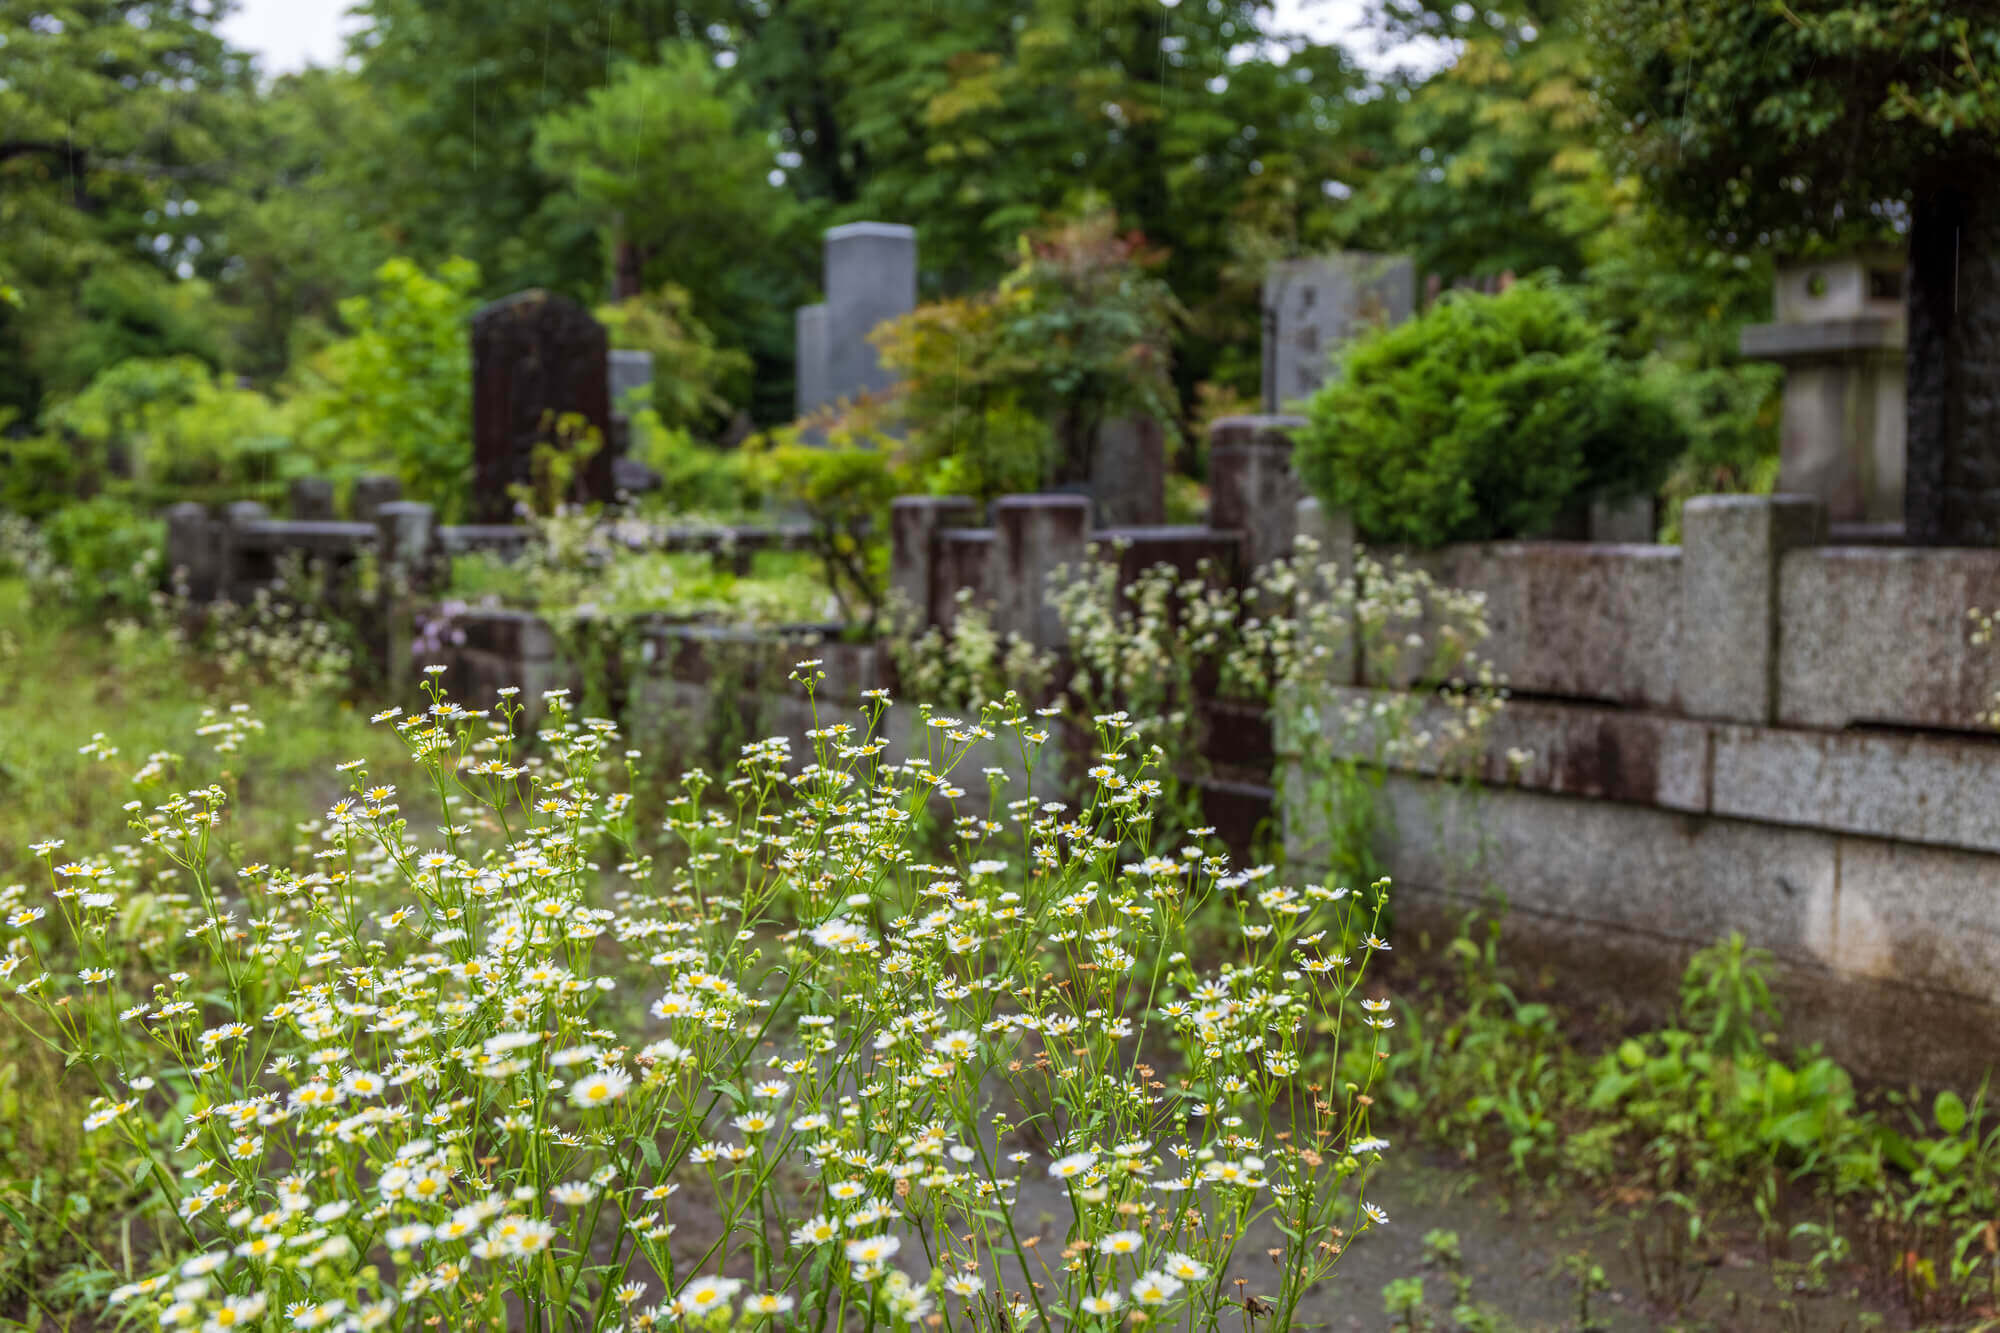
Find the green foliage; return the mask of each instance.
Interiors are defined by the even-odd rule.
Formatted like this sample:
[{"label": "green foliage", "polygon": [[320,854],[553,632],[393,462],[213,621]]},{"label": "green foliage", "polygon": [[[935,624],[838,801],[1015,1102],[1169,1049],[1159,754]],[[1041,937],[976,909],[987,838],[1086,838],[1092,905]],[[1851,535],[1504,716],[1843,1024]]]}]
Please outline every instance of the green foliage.
[{"label": "green foliage", "polygon": [[1019,238],[1019,262],[995,289],[971,298],[933,302],[883,327],[876,335],[884,363],[906,377],[899,408],[909,423],[916,455],[934,468],[938,489],[958,488],[978,498],[1089,479],[1098,431],[1109,420],[1128,415],[1151,417],[1177,437],[1179,410],[1171,374],[1170,334],[1181,313],[1171,291],[1153,272],[1161,260],[1136,233],[1120,234],[1113,214],[1095,207],[1077,219],[1025,234]]},{"label": "green foliage", "polygon": [[58,592],[69,606],[84,614],[111,613],[131,614],[144,610],[163,579],[162,554],[163,524],[138,514],[111,496],[99,496],[58,510],[42,524],[42,535],[63,582]]},{"label": "green foliage", "polygon": [[[54,434],[9,436],[0,432],[0,511],[36,520],[55,511],[73,499],[83,471],[72,447]],[[11,409],[0,410],[0,419],[11,413]]]},{"label": "green foliage", "polygon": [[47,423],[81,456],[102,464],[120,456],[143,494],[165,501],[195,492],[211,500],[236,497],[250,489],[311,472],[314,462],[293,448],[288,411],[258,391],[236,387],[232,377],[215,375],[202,363],[187,357],[160,360],[134,359],[119,362],[95,376],[83,391],[46,412]]},{"label": "green foliage", "polygon": [[353,332],[316,356],[304,376],[299,431],[309,450],[356,473],[383,462],[391,464],[411,498],[432,502],[447,519],[458,516],[465,502],[471,470],[469,321],[480,274],[471,262],[454,258],[429,275],[409,259],[391,259],[377,271],[372,292],[340,302],[341,317]]},{"label": "green foliage", "polygon": [[933,493],[967,495],[982,503],[1004,494],[1038,491],[1051,472],[1054,434],[1025,402],[1035,363],[1016,354],[1004,332],[1010,304],[998,291],[967,298],[947,298],[925,304],[879,328],[874,336],[883,364],[900,375],[898,407],[908,426],[912,452],[923,464],[921,475]]},{"label": "green foliage", "polygon": [[845,620],[872,634],[885,602],[888,552],[883,541],[891,500],[907,490],[902,465],[885,440],[857,441],[836,437],[831,447],[802,443],[794,431],[784,430],[754,441],[753,463],[768,493],[778,502],[803,510],[812,527],[812,548]]},{"label": "green foliage", "polygon": [[613,348],[642,350],[652,353],[654,374],[650,385],[634,394],[636,401],[613,405],[614,410],[636,411],[650,409],[659,423],[667,428],[688,431],[714,426],[728,412],[731,399],[741,400],[752,367],[749,357],[741,351],[720,346],[714,332],[694,315],[688,290],[669,283],[656,290],[599,307],[594,314],[605,327]]},{"label": "green foliage", "polygon": [[645,502],[648,509],[659,508],[674,516],[699,515],[729,519],[758,511],[764,504],[769,477],[742,450],[718,448],[703,444],[686,431],[655,424],[649,411],[635,416],[632,429],[637,440],[637,456],[661,476],[659,491]]},{"label": "green foliage", "polygon": [[1582,275],[1591,241],[1631,201],[1618,197],[1596,146],[1599,110],[1592,92],[1592,53],[1563,6],[1496,5],[1458,22],[1451,6],[1387,5],[1393,33],[1445,37],[1460,44],[1456,59],[1427,79],[1398,81],[1379,124],[1368,107],[1356,109],[1357,135],[1370,148],[1342,178],[1354,195],[1331,221],[1342,241],[1355,247],[1410,254],[1420,272],[1445,280],[1553,270],[1573,279]]},{"label": "green foliage", "polygon": [[1589,16],[1607,105],[1630,131],[1616,139],[1621,169],[1636,173],[1650,195],[1734,248],[1799,247],[1887,235],[1913,187],[1951,183],[1993,170],[2000,130],[2000,14],[1953,0],[1827,0],[1801,5],[1743,5],[1724,0],[1594,0]]},{"label": "green foliage", "polygon": [[1535,280],[1493,297],[1454,292],[1414,320],[1359,340],[1349,348],[1340,373],[1309,404],[1310,423],[1298,436],[1297,466],[1308,485],[1329,507],[1348,510],[1366,539],[1426,546],[1545,533],[1567,513],[1596,498],[1617,499],[1650,492],[1686,445],[1688,436],[1669,406],[1608,352],[1605,336],[1584,315],[1571,291]]}]

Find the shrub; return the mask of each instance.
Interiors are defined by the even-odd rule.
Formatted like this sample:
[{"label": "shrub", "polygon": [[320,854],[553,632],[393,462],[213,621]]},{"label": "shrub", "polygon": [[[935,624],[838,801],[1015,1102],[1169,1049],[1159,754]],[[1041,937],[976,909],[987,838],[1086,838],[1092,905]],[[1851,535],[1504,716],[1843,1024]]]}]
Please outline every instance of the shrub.
[{"label": "shrub", "polygon": [[341,301],[339,314],[354,333],[320,351],[303,375],[302,435],[309,448],[358,472],[384,461],[391,462],[411,497],[434,503],[448,521],[462,512],[470,477],[470,318],[479,281],[479,267],[465,259],[451,258],[431,276],[406,258],[386,262],[376,273],[373,292]]},{"label": "shrub", "polygon": [[885,365],[901,376],[899,405],[911,428],[911,445],[939,490],[959,490],[982,500],[1005,493],[1089,480],[1099,427],[1127,415],[1151,417],[1178,441],[1179,403],[1171,375],[1170,335],[1182,312],[1170,289],[1154,272],[1164,258],[1136,233],[1119,234],[1114,214],[1102,210],[1019,237],[1020,260],[996,289],[970,298],[933,302],[885,325],[873,335]]},{"label": "shrub", "polygon": [[100,496],[60,509],[43,524],[42,531],[51,565],[51,586],[39,591],[84,612],[140,613],[147,609],[163,578],[163,524],[138,514],[113,498]]},{"label": "shrub", "polygon": [[750,356],[738,349],[721,347],[714,332],[693,314],[687,290],[667,283],[655,291],[597,308],[595,316],[605,327],[612,346],[652,352],[654,376],[652,383],[634,394],[639,402],[613,405],[614,411],[650,408],[665,427],[691,431],[717,423],[728,414],[731,399],[746,395],[751,368]]},{"label": "shrub", "polygon": [[1566,513],[1594,499],[1622,499],[1652,492],[1687,444],[1686,430],[1666,402],[1611,352],[1604,336],[1585,318],[1571,294],[1546,282],[1529,281],[1494,296],[1455,292],[1412,321],[1356,341],[1342,363],[1341,374],[1315,394],[1297,446],[1296,462],[1309,487],[1330,507],[1348,510],[1365,539],[1425,546],[1530,535],[1547,531]]},{"label": "shrub", "polygon": [[[113,1293],[122,1314],[168,1326],[251,1326],[268,1313],[301,1327],[588,1328],[916,1326],[944,1305],[959,1329],[1114,1328],[1129,1303],[1171,1328],[1235,1328],[1252,1296],[1282,1329],[1352,1236],[1388,1220],[1361,1196],[1387,1143],[1369,1136],[1371,1073],[1344,1089],[1305,1085],[1303,1044],[1319,1031],[1379,1050],[1387,1001],[1363,997],[1381,894],[1275,884],[1204,847],[1163,841],[1151,822],[1152,759],[1111,719],[1099,729],[1102,779],[1073,807],[1018,802],[1016,820],[940,820],[934,806],[994,742],[1032,757],[1049,732],[1011,698],[958,722],[920,708],[912,745],[884,752],[885,698],[872,698],[855,724],[817,728],[800,763],[781,739],[752,744],[726,783],[694,771],[663,809],[635,800],[639,759],[609,722],[568,717],[558,695],[532,747],[514,701],[468,709],[433,687],[428,709],[393,722],[412,758],[400,773],[342,764],[353,791],[306,828],[297,870],[238,861],[231,773],[262,742],[254,717],[234,711],[205,728],[217,781],[148,791],[137,845],[105,850],[41,842],[48,888],[0,887],[2,1007],[69,1059],[67,1077],[97,1092],[81,1122],[86,1139],[144,1200],[132,1221],[152,1273]],[[1188,924],[1204,912],[1234,923],[1224,959],[1190,954]],[[1006,788],[989,770],[974,808]]]},{"label": "shrub", "polygon": [[121,455],[141,494],[167,499],[198,491],[211,500],[240,495],[312,471],[312,462],[294,449],[288,411],[258,391],[238,387],[230,376],[213,374],[206,365],[190,357],[129,359],[101,371],[79,394],[49,410],[45,419],[67,445],[99,464]]}]

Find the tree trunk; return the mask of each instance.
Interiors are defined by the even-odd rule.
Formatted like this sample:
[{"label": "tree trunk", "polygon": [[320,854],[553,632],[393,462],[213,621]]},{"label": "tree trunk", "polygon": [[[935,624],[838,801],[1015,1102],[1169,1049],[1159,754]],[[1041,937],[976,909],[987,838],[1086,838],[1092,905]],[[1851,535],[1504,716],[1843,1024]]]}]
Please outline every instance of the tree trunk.
[{"label": "tree trunk", "polygon": [[644,257],[639,247],[626,235],[621,235],[615,246],[613,302],[619,302],[641,295],[644,289],[643,279]]},{"label": "tree trunk", "polygon": [[1908,275],[1906,531],[1910,542],[1929,545],[2000,546],[2000,185],[1970,174],[1964,182],[1919,192],[1911,218]]}]

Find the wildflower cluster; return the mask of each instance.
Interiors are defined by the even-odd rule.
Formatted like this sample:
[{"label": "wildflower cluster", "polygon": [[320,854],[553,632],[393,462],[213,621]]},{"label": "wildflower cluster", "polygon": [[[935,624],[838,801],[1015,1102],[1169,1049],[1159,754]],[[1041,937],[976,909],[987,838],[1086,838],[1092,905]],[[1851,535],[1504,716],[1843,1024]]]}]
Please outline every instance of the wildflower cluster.
[{"label": "wildflower cluster", "polygon": [[[97,856],[43,843],[50,892],[0,892],[6,1006],[98,1089],[81,1128],[120,1143],[167,1227],[154,1272],[117,1290],[116,1306],[162,1328],[848,1328],[850,1320],[1008,1330],[1035,1324],[1106,1328],[1138,1315],[1206,1329],[1271,1310],[1282,1325],[1355,1234],[1386,1221],[1361,1192],[1385,1145],[1368,1131],[1369,1076],[1329,1089],[1299,1071],[1337,1066],[1340,1041],[1381,1039],[1386,1004],[1361,990],[1387,889],[1283,884],[1269,867],[1232,868],[1204,829],[1172,842],[1155,834],[1158,781],[1122,719],[1104,717],[1088,795],[1073,804],[1011,797],[997,769],[968,797],[953,779],[985,747],[1014,746],[1032,768],[1045,726],[1012,695],[960,720],[925,710],[907,753],[889,753],[880,693],[851,722],[814,717],[803,759],[783,737],[749,744],[728,776],[689,771],[666,809],[641,813],[632,795],[641,762],[610,721],[572,717],[559,690],[532,736],[514,691],[485,709],[451,700],[433,676],[422,712],[383,711],[408,746],[415,772],[403,783],[347,765],[352,792],[304,828],[295,869],[234,863],[229,791],[208,785],[135,807],[137,845]],[[214,744],[255,744],[253,721],[220,715]]]}]

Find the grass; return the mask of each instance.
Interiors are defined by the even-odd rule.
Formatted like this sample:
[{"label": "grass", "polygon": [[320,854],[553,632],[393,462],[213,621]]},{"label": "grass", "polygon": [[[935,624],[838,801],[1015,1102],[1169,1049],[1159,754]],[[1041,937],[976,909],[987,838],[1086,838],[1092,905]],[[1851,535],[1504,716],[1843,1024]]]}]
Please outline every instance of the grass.
[{"label": "grass", "polygon": [[[283,686],[234,681],[155,630],[67,621],[36,601],[22,580],[0,578],[0,668],[9,686],[0,729],[0,887],[24,883],[42,900],[48,871],[29,848],[43,839],[62,838],[64,855],[90,854],[133,841],[125,805],[160,788],[133,780],[156,754],[180,756],[165,763],[179,787],[228,779],[244,798],[239,859],[276,859],[296,840],[297,830],[272,812],[322,811],[344,788],[333,768],[344,759],[396,755],[402,748],[351,702],[322,696],[299,701]],[[86,1304],[145,1266],[150,1237],[130,1207],[137,1192],[117,1161],[94,1151],[78,1127],[94,1086],[10,1022],[0,1022],[0,1329],[13,1317],[36,1327],[30,1296],[51,1307]],[[205,710],[245,703],[266,728],[242,752],[219,756],[197,733]],[[103,739],[86,753],[78,746],[96,735]]]}]

